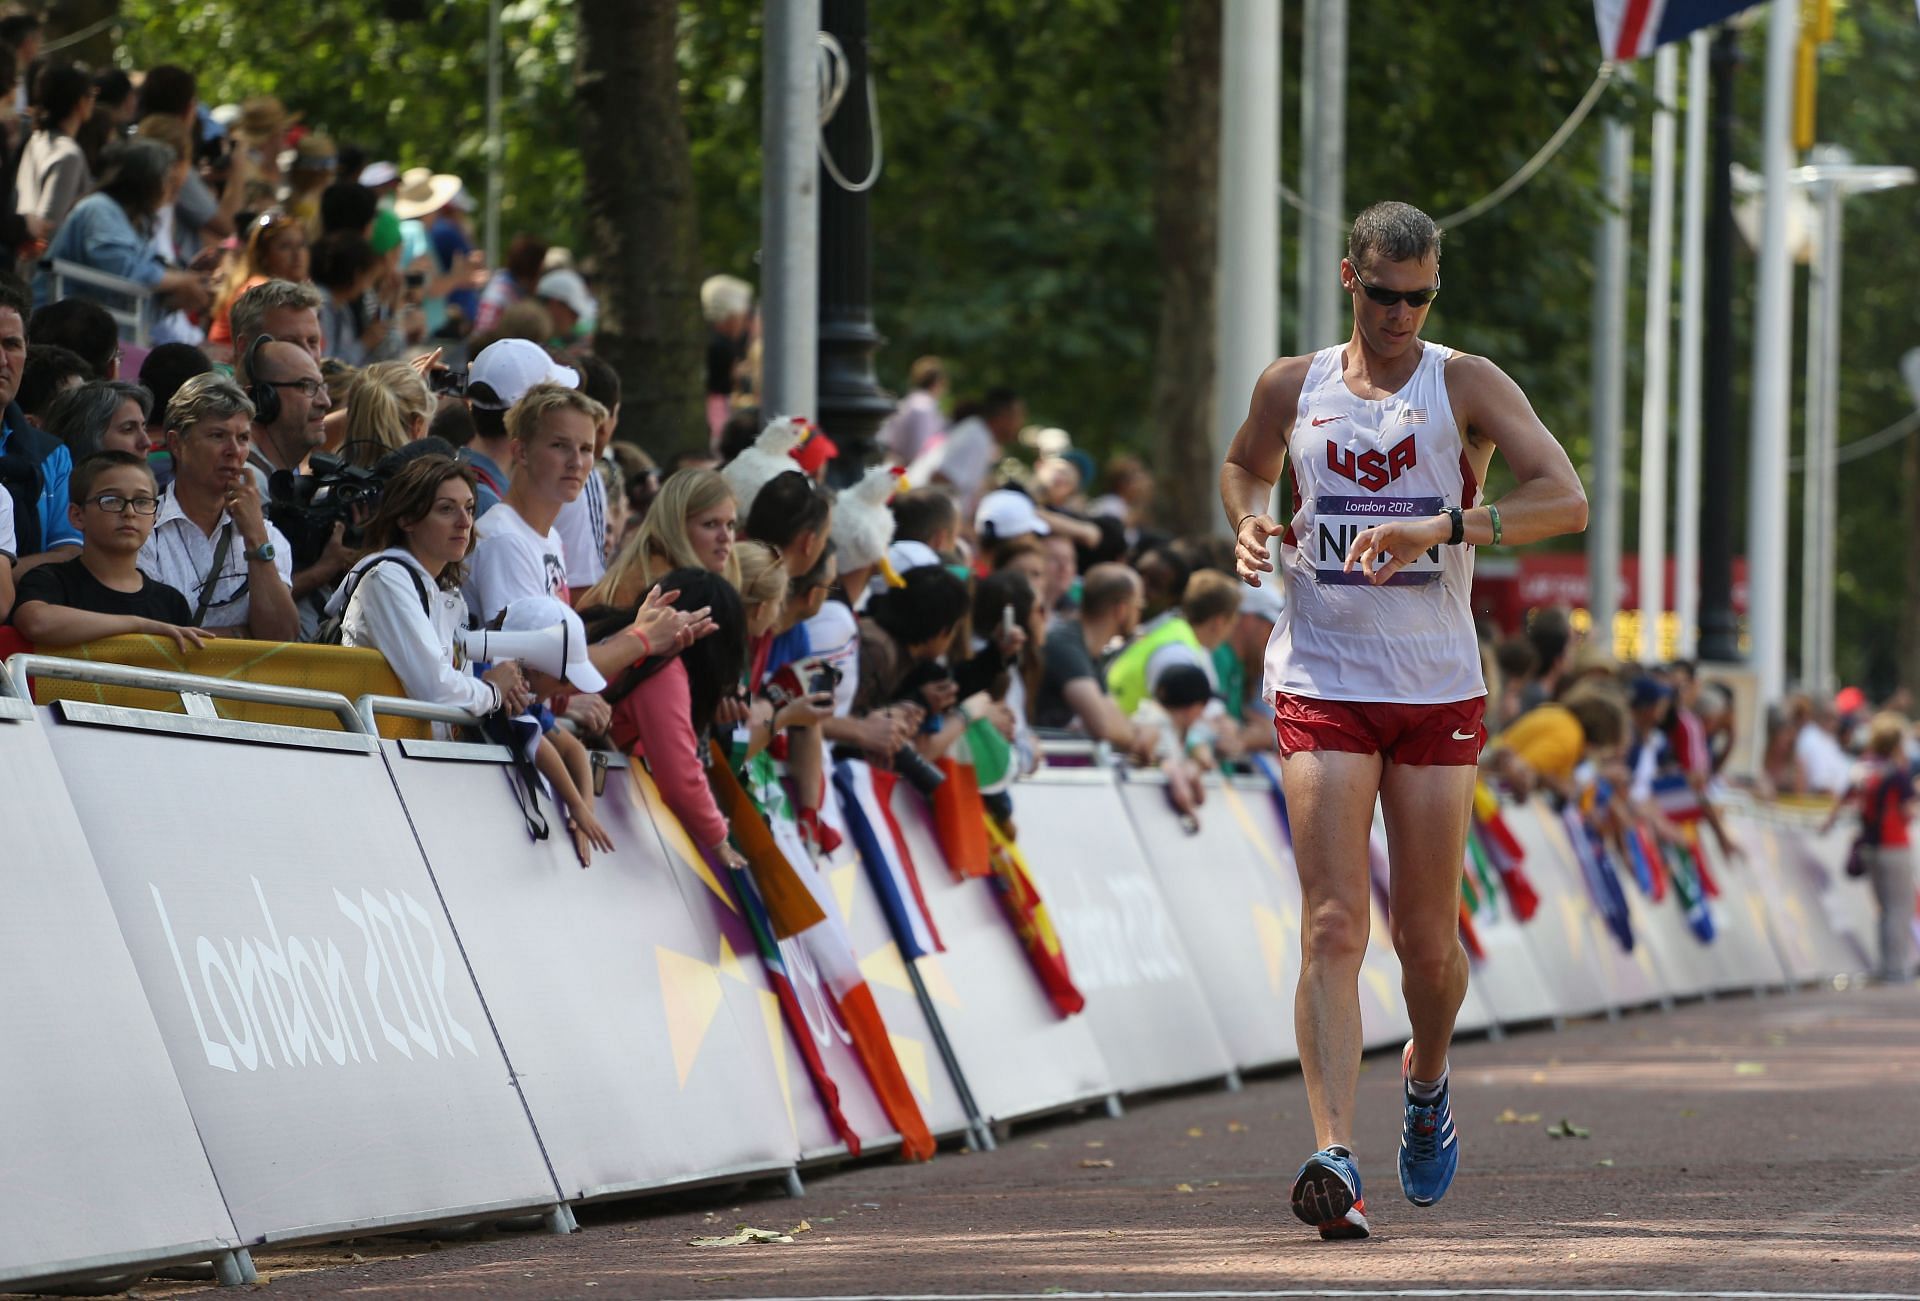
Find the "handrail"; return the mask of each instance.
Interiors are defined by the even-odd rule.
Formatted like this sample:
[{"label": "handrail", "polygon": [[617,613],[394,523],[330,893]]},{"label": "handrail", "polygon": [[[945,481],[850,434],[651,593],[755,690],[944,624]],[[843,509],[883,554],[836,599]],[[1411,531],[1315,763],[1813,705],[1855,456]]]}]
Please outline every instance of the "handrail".
[{"label": "handrail", "polygon": [[377,716],[382,715],[477,729],[483,727],[483,720],[469,712],[457,707],[407,698],[370,693],[359,697],[353,706],[367,733],[377,735]]},{"label": "handrail", "polygon": [[344,695],[334,692],[251,682],[93,661],[23,653],[10,657],[5,665],[15,693],[30,701],[29,677],[36,677],[178,694],[184,697],[194,695],[257,704],[310,710],[330,714],[340,721],[342,730],[358,735],[374,734]]},{"label": "handrail", "polygon": [[48,259],[43,263],[51,278],[52,299],[56,301],[67,296],[65,285],[69,281],[90,286],[130,300],[134,306],[130,308],[98,303],[121,326],[131,331],[131,342],[142,347],[148,346],[150,342],[148,305],[154,294],[151,288],[137,281],[109,274],[83,264],[61,259]]}]

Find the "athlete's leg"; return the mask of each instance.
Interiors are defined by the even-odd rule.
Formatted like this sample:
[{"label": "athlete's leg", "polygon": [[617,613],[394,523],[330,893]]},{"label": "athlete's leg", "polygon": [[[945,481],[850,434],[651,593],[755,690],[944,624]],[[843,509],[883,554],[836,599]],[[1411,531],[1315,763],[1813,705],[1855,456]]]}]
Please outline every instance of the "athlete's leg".
[{"label": "athlete's leg", "polygon": [[1362,1039],[1358,979],[1368,937],[1370,913],[1367,846],[1372,812],[1382,773],[1381,756],[1337,751],[1301,751],[1286,757],[1281,765],[1302,892],[1302,968],[1296,995],[1296,1035],[1318,1146],[1350,1145]]},{"label": "athlete's leg", "polygon": [[1419,766],[1387,762],[1381,782],[1381,800],[1391,859],[1390,932],[1403,972],[1403,991],[1414,1033],[1410,1078],[1437,1081],[1446,1067],[1448,1046],[1468,982],[1468,961],[1458,933],[1461,879],[1476,768],[1468,764]]}]

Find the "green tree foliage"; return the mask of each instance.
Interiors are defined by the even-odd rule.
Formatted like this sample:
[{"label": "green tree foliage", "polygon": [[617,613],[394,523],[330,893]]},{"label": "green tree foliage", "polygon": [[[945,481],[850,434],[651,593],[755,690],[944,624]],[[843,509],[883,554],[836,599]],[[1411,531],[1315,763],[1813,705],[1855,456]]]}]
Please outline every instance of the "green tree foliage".
[{"label": "green tree foliage", "polygon": [[[422,165],[462,175],[477,199],[485,194],[487,3],[483,0],[434,0],[421,4],[376,0],[123,0],[122,61],[133,67],[175,62],[197,72],[203,103],[218,104],[274,93],[309,124],[403,166]],[[575,140],[571,87],[576,34],[572,6],[564,0],[513,0],[503,8],[505,157],[502,226],[508,235],[521,230],[537,231],[556,243],[573,243],[578,236],[582,181]]]}]

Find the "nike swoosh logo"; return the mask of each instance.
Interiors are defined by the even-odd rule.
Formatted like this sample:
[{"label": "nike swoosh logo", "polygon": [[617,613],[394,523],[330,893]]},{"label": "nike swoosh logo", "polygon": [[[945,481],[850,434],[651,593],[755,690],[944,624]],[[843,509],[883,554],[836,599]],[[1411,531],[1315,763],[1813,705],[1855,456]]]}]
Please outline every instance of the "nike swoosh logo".
[{"label": "nike swoosh logo", "polygon": [[1463,733],[1456,729],[1452,734],[1453,739],[1460,741],[1471,741],[1479,739],[1476,732]]},{"label": "nike swoosh logo", "polygon": [[1332,417],[1320,418],[1313,418],[1311,423],[1315,427],[1319,427],[1325,424],[1340,420],[1347,419],[1346,415],[1337,415]]}]

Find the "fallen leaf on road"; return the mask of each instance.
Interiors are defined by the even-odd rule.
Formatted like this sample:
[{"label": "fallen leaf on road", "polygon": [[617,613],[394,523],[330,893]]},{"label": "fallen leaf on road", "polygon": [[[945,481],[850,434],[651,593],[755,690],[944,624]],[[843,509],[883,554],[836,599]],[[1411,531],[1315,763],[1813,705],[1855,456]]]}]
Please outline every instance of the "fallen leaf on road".
[{"label": "fallen leaf on road", "polygon": [[1592,1131],[1575,1125],[1563,1117],[1556,1125],[1548,1127],[1546,1131],[1551,1138],[1568,1138],[1589,1139]]},{"label": "fallen leaf on road", "polygon": [[1031,1148],[1042,1150],[1050,1149],[1051,1144],[1044,1141],[1035,1141],[1030,1144]]},{"label": "fallen leaf on road", "polygon": [[1518,1113],[1511,1108],[1506,1108],[1496,1119],[1496,1123],[1503,1124],[1534,1124],[1539,1122],[1541,1118],[1540,1113]]},{"label": "fallen leaf on road", "polygon": [[1190,1194],[1196,1190],[1188,1183],[1183,1182],[1175,1186],[1175,1191],[1179,1193]]},{"label": "fallen leaf on road", "polygon": [[1544,1071],[1534,1071],[1530,1077],[1530,1081],[1534,1083],[1545,1083],[1548,1077]]},{"label": "fallen leaf on road", "polygon": [[813,1227],[809,1220],[804,1219],[787,1232],[791,1234],[796,1235],[804,1233],[811,1232]]},{"label": "fallen leaf on road", "polygon": [[1228,1132],[1233,1133],[1240,1133],[1248,1131],[1248,1126],[1238,1121],[1228,1123]]},{"label": "fallen leaf on road", "polygon": [[1593,1163],[1598,1167],[1612,1168],[1615,1164],[1614,1158],[1604,1158]]},{"label": "fallen leaf on road", "polygon": [[1189,1128],[1186,1132],[1187,1137],[1192,1138],[1201,1138],[1205,1137],[1206,1132],[1203,1128],[1195,1126]]},{"label": "fallen leaf on road", "polygon": [[1088,1148],[1097,1149],[1105,1147],[1104,1141],[1088,1141],[1084,1144]]},{"label": "fallen leaf on road", "polygon": [[1115,1163],[1110,1159],[1084,1159],[1079,1162],[1080,1168],[1086,1169],[1113,1168]]},{"label": "fallen leaf on road", "polygon": [[722,1236],[698,1237],[692,1239],[690,1245],[701,1247],[729,1247],[747,1245],[780,1244],[790,1244],[795,1240],[787,1234],[772,1230],[760,1229],[742,1225],[734,1234]]},{"label": "fallen leaf on road", "polygon": [[1735,1076],[1758,1076],[1766,1074],[1767,1068],[1764,1063],[1756,1061],[1740,1061],[1735,1064],[1734,1070]]},{"label": "fallen leaf on road", "polygon": [[1693,1118],[1697,1116],[1697,1111],[1690,1108],[1680,1110],[1679,1115],[1683,1118]]}]

